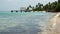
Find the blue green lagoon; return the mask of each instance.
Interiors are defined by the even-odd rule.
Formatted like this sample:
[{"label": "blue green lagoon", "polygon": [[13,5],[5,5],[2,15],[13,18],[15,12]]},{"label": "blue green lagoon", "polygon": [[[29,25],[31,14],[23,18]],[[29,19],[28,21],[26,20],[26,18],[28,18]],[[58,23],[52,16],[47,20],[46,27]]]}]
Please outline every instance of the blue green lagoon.
[{"label": "blue green lagoon", "polygon": [[53,13],[43,12],[16,12],[4,11],[0,11],[0,34],[38,34],[38,32],[44,32],[42,31],[47,30],[48,22],[51,17],[52,19],[52,15],[53,16],[57,13]]}]

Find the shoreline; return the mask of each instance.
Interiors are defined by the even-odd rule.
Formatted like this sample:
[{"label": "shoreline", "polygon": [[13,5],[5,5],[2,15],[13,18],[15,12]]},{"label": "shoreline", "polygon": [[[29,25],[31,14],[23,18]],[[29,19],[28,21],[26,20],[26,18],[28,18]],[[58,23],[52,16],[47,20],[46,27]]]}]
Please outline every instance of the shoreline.
[{"label": "shoreline", "polygon": [[48,32],[48,34],[59,34],[56,32],[60,32],[59,30],[60,28],[59,29],[60,23],[60,12],[58,13],[53,17],[52,16],[51,20],[49,20]]}]

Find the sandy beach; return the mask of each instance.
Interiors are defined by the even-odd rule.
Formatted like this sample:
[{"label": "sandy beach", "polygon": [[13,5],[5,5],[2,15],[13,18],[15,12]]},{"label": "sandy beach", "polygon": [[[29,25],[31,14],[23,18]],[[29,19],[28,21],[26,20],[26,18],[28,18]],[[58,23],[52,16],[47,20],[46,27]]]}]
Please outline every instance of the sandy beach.
[{"label": "sandy beach", "polygon": [[46,34],[60,34],[60,13],[57,13],[56,16],[55,16],[50,20],[48,28],[48,33]]},{"label": "sandy beach", "polygon": [[56,13],[54,17],[53,15],[52,17],[48,22],[48,26],[46,31],[45,29],[45,31],[40,33],[40,32],[37,34],[60,34],[60,13]]}]

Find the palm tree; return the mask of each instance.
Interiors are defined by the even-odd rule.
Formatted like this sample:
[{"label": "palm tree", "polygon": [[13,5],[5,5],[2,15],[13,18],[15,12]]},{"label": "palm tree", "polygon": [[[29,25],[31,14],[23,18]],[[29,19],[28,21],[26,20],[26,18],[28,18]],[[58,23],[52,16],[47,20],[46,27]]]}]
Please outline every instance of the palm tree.
[{"label": "palm tree", "polygon": [[43,4],[40,4],[42,9],[43,5]]},{"label": "palm tree", "polygon": [[26,11],[29,10],[29,7],[27,7]]},{"label": "palm tree", "polygon": [[51,8],[51,3],[49,1],[48,6],[49,11]]},{"label": "palm tree", "polygon": [[60,12],[60,5],[59,3],[56,7],[56,11]]},{"label": "palm tree", "polygon": [[44,6],[43,7],[44,10],[48,10],[48,4],[47,4]]},{"label": "palm tree", "polygon": [[58,3],[60,3],[60,0],[58,0]]},{"label": "palm tree", "polygon": [[58,3],[56,7],[56,11],[60,12],[60,0],[58,0]]},{"label": "palm tree", "polygon": [[43,4],[38,3],[38,6],[40,9]]},{"label": "palm tree", "polygon": [[34,6],[31,8],[34,9]]},{"label": "palm tree", "polygon": [[29,5],[30,8],[33,8],[31,7],[33,6]]},{"label": "palm tree", "polygon": [[38,5],[36,5],[36,8],[38,8]]},{"label": "palm tree", "polygon": [[55,2],[51,3],[52,10],[53,9],[55,9],[57,4],[58,4],[56,0]]},{"label": "palm tree", "polygon": [[43,6],[43,4],[38,3],[38,10],[41,11]]},{"label": "palm tree", "polygon": [[57,1],[55,1],[54,4],[57,5]]}]

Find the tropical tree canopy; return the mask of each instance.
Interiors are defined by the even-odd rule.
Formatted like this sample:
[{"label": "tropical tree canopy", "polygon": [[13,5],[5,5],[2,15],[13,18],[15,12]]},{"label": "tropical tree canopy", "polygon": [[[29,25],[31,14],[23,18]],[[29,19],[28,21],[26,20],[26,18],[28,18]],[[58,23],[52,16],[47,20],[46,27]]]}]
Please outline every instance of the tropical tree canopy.
[{"label": "tropical tree canopy", "polygon": [[50,2],[45,5],[41,4],[42,3],[37,3],[34,8],[34,5],[33,8],[30,4],[27,8],[27,10],[30,8],[32,8],[32,11],[58,11],[59,13],[60,9],[60,0],[58,0],[58,3],[57,1],[50,3]]},{"label": "tropical tree canopy", "polygon": [[58,3],[60,3],[60,0],[58,0]]},{"label": "tropical tree canopy", "polygon": [[60,5],[59,3],[56,7],[56,11],[59,12],[60,12]]}]

